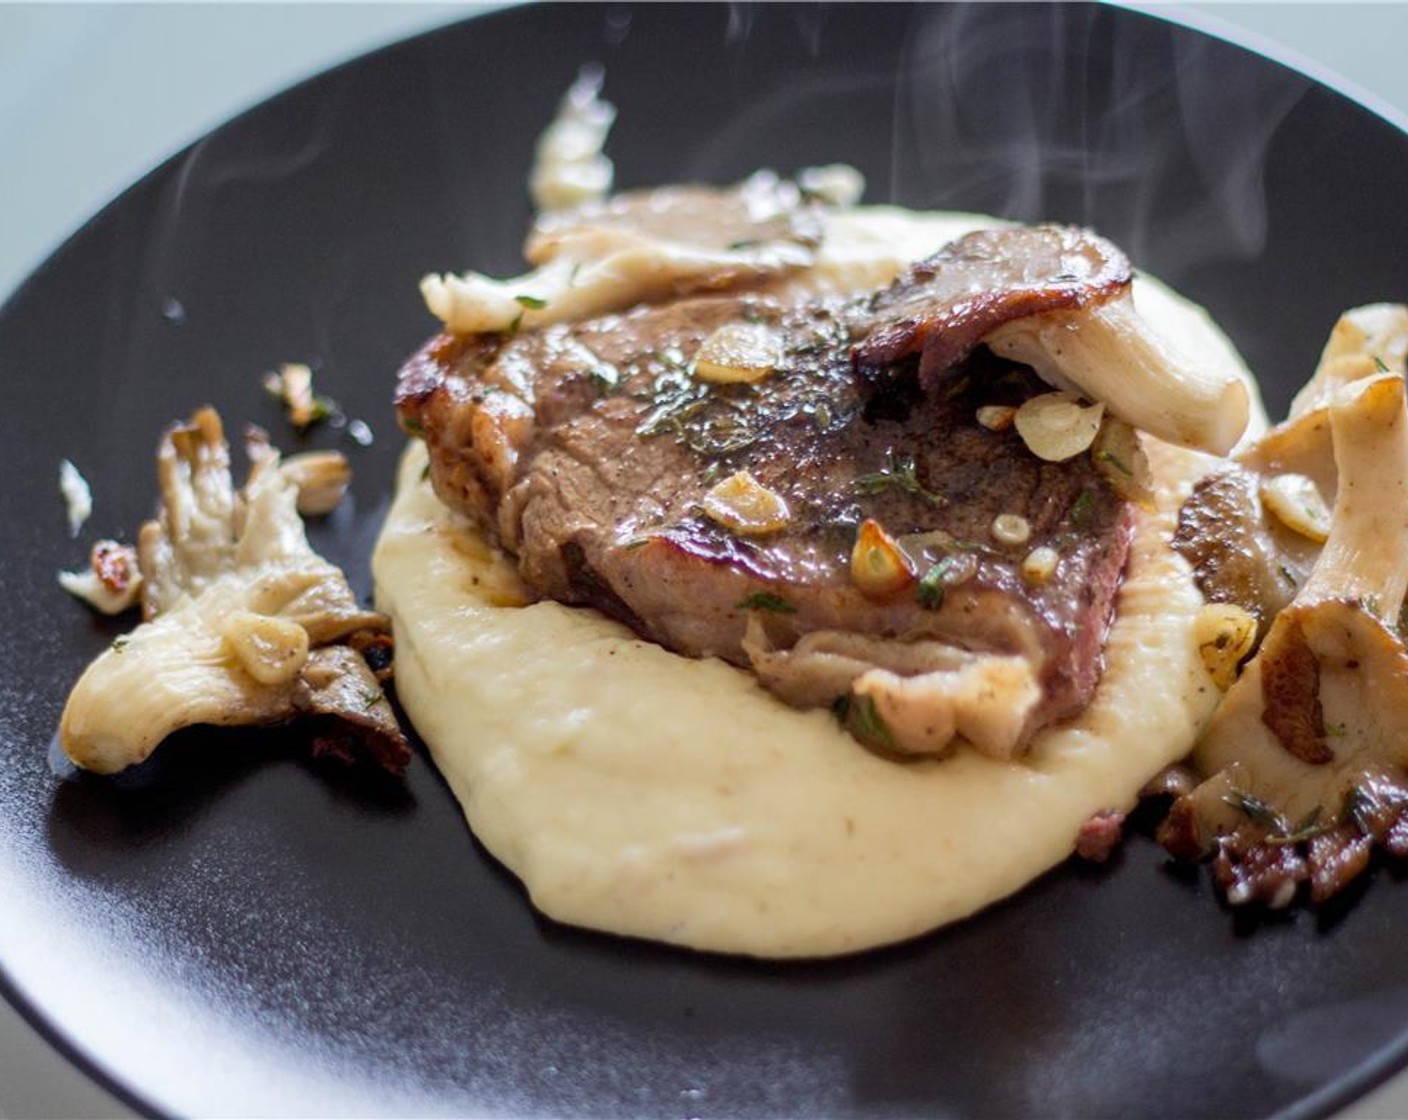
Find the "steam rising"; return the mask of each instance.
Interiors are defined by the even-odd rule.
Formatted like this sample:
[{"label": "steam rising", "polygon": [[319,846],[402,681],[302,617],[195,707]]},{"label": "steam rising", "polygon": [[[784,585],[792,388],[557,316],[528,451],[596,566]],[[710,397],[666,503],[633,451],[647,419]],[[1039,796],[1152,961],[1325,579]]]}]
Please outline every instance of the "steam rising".
[{"label": "steam rising", "polygon": [[900,198],[938,205],[970,204],[975,196],[1003,215],[1030,221],[1053,218],[1096,225],[1138,260],[1153,258],[1166,278],[1175,279],[1192,266],[1220,259],[1255,258],[1265,246],[1267,227],[1262,165],[1271,137],[1311,82],[1270,68],[1226,65],[1230,47],[1197,35],[1163,36],[1156,22],[1130,14],[1116,21],[1096,7],[1056,4],[1024,9],[1025,19],[996,19],[982,6],[925,10],[905,53],[896,101],[895,193]]},{"label": "steam rising", "polygon": [[[800,68],[750,102],[697,149],[683,173],[716,180],[739,176],[745,153],[774,150],[777,136],[787,138],[798,162],[841,159],[869,164],[872,199],[925,207],[981,210],[1024,221],[1059,220],[1093,226],[1116,241],[1137,261],[1175,282],[1200,264],[1257,258],[1267,242],[1264,158],[1278,127],[1312,82],[1277,67],[1236,65],[1235,48],[1197,34],[1176,34],[1155,18],[1090,5],[979,5],[914,6],[909,30],[896,44],[896,67],[874,71]],[[729,53],[743,59],[759,54],[753,8],[731,8],[725,35]],[[810,58],[829,40],[824,9],[810,10],[807,20],[794,16],[797,54]],[[888,119],[874,111],[889,97]],[[870,116],[849,107],[864,101]]]}]

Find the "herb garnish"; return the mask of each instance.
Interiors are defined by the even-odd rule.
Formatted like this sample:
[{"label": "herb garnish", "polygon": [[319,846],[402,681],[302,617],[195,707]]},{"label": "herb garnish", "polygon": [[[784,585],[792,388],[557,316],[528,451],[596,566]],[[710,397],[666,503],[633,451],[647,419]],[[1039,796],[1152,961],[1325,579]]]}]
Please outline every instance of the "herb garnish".
[{"label": "herb garnish", "polygon": [[113,639],[110,647],[114,653],[122,653],[126,648],[130,641],[130,637],[126,635],[119,635]]},{"label": "herb garnish", "polygon": [[1095,462],[1108,464],[1127,477],[1133,477],[1134,471],[1113,453],[1108,450],[1103,449],[1095,452],[1094,456]]},{"label": "herb garnish", "polygon": [[921,607],[928,610],[937,610],[942,606],[945,600],[948,579],[958,566],[951,557],[945,557],[932,566],[919,581],[916,590],[917,599]]},{"label": "herb garnish", "polygon": [[870,748],[893,754],[900,754],[892,732],[878,711],[873,697],[843,694],[834,701],[831,707],[832,712],[860,743]]},{"label": "herb garnish", "polygon": [[855,480],[855,486],[863,495],[873,495],[892,487],[921,498],[932,506],[940,506],[946,503],[944,496],[925,487],[918,478],[916,462],[912,456],[898,456],[892,450],[888,457],[888,466],[880,471],[858,476]]},{"label": "herb garnish", "polygon": [[798,608],[783,597],[771,592],[761,591],[748,595],[735,604],[735,609],[750,610],[759,610],[782,614],[793,614],[797,613]]},{"label": "herb garnish", "polygon": [[540,310],[546,307],[548,303],[547,300],[529,295],[524,295],[520,294],[514,296],[515,301],[522,307],[526,309]]},{"label": "herb garnish", "polygon": [[1293,826],[1289,826],[1285,818],[1266,802],[1244,791],[1234,789],[1222,797],[1223,802],[1245,814],[1251,821],[1266,830],[1266,843],[1277,845],[1288,845],[1302,842],[1329,830],[1333,823],[1321,821],[1322,808],[1317,804],[1299,821]]},{"label": "herb garnish", "polygon": [[1090,529],[1093,519],[1096,495],[1094,489],[1084,487],[1073,503],[1070,510],[1070,520],[1078,529]]},{"label": "herb garnish", "polygon": [[1255,823],[1260,825],[1270,833],[1281,834],[1286,833],[1286,823],[1280,814],[1266,802],[1245,791],[1234,789],[1221,797],[1224,803],[1240,811]]},{"label": "herb garnish", "polygon": [[1384,373],[1390,372],[1389,368],[1378,355],[1373,355],[1373,360],[1377,372]]},{"label": "herb garnish", "polygon": [[377,704],[384,702],[386,698],[380,690],[371,689],[363,692],[362,697],[363,706],[364,710],[369,710]]}]

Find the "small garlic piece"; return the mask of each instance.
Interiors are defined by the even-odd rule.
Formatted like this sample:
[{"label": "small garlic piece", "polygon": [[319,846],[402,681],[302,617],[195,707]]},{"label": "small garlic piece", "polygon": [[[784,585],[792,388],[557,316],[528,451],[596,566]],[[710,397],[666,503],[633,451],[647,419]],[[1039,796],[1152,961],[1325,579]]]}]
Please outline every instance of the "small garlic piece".
[{"label": "small garlic piece", "polygon": [[1257,631],[1257,620],[1250,612],[1234,604],[1220,603],[1208,603],[1200,609],[1195,619],[1194,634],[1202,661],[1217,687],[1225,691],[1230,688],[1236,679],[1238,666],[1251,652],[1255,643]]},{"label": "small garlic piece", "polygon": [[746,470],[741,470],[713,486],[705,495],[702,503],[704,512],[709,518],[740,535],[763,535],[779,531],[787,525],[791,517],[790,510],[784,498],[761,484]]},{"label": "small garlic piece", "polygon": [[1006,545],[1023,545],[1030,539],[1031,531],[1029,522],[1020,515],[1005,513],[995,516],[991,526],[991,534],[996,541]]},{"label": "small garlic piece", "polygon": [[280,463],[279,470],[298,488],[296,511],[305,517],[324,515],[331,512],[342,500],[352,480],[352,470],[347,458],[339,451],[309,451],[290,456]]},{"label": "small garlic piece", "polygon": [[1060,561],[1059,552],[1048,546],[1039,546],[1027,554],[1022,563],[1022,574],[1024,579],[1033,584],[1042,584],[1050,580],[1055,574]]},{"label": "small garlic piece", "polygon": [[1011,406],[993,405],[986,405],[978,408],[976,412],[976,419],[978,424],[989,431],[1000,432],[1009,429],[1013,424],[1017,409]]},{"label": "small garlic piece", "polygon": [[309,657],[309,641],[307,631],[297,623],[290,620],[243,610],[234,610],[222,621],[220,631],[225,647],[235,658],[248,675],[263,685],[278,685],[294,680],[302,670]]},{"label": "small garlic piece", "polygon": [[718,383],[756,382],[772,373],[781,362],[783,345],[777,334],[764,324],[739,321],[723,325],[706,338],[695,355],[693,366],[694,376],[700,380]]},{"label": "small garlic piece", "polygon": [[1305,475],[1288,473],[1262,481],[1260,488],[1260,496],[1263,503],[1282,523],[1300,535],[1316,543],[1324,543],[1328,538],[1330,527],[1330,511],[1314,482]]},{"label": "small garlic piece", "polygon": [[1092,445],[1099,430],[1104,413],[1103,402],[1084,407],[1073,393],[1055,392],[1040,395],[1029,399],[1018,408],[1014,416],[1015,426],[1030,451],[1039,458],[1051,462],[1065,461],[1086,450]]},{"label": "small garlic piece", "polygon": [[93,505],[90,486],[82,474],[70,460],[64,458],[60,463],[60,490],[65,502],[71,537],[76,538],[83,525],[92,513]]},{"label": "small garlic piece", "polygon": [[850,571],[852,582],[868,597],[884,598],[906,588],[914,581],[913,563],[892,537],[873,519],[865,519],[861,525],[851,554]]}]

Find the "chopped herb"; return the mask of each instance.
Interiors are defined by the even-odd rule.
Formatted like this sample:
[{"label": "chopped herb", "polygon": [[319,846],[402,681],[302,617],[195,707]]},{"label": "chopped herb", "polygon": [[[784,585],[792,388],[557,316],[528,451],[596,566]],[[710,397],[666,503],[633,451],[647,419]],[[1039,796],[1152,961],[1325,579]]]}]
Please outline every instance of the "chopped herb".
[{"label": "chopped herb", "polygon": [[574,261],[567,280],[568,287],[574,286],[581,267],[581,261]]},{"label": "chopped herb", "polygon": [[1240,811],[1255,823],[1259,824],[1273,834],[1286,834],[1285,820],[1269,804],[1253,795],[1237,789],[1234,789],[1222,797],[1224,803]]},{"label": "chopped herb", "polygon": [[1267,837],[1268,843],[1279,845],[1295,844],[1308,840],[1329,830],[1332,826],[1332,822],[1321,822],[1321,807],[1316,805],[1288,832]]},{"label": "chopped herb", "polygon": [[507,333],[515,333],[520,329],[524,315],[524,311],[520,310],[507,329]]},{"label": "chopped herb", "polygon": [[1070,511],[1070,520],[1077,528],[1084,529],[1090,528],[1094,516],[1096,495],[1094,489],[1084,488],[1072,504]]},{"label": "chopped herb", "polygon": [[793,614],[797,613],[798,608],[782,597],[774,593],[764,591],[750,594],[735,604],[735,609],[752,610],[761,610],[781,614]]},{"label": "chopped herb", "polygon": [[918,582],[916,593],[920,606],[928,610],[937,610],[944,604],[948,580],[957,566],[951,557],[945,557],[933,565]]},{"label": "chopped herb", "polygon": [[862,494],[873,495],[891,487],[896,488],[921,498],[932,506],[941,506],[947,501],[942,495],[926,488],[919,480],[915,460],[908,456],[901,457],[892,452],[888,455],[888,466],[880,471],[859,476],[855,480],[855,485]]},{"label": "chopped herb", "polygon": [[765,243],[763,240],[756,239],[744,239],[731,242],[726,247],[728,251],[741,251],[759,247]]},{"label": "chopped herb", "polygon": [[420,479],[423,482],[429,479],[431,471],[431,465],[427,462],[422,469]]},{"label": "chopped herb", "polygon": [[1134,474],[1133,470],[1110,451],[1102,449],[1096,452],[1094,456],[1097,462],[1109,464],[1122,474],[1132,478]]},{"label": "chopped herb", "polygon": [[1374,355],[1373,360],[1377,371],[1383,373],[1390,372],[1389,368],[1378,355]]},{"label": "chopped herb", "polygon": [[526,309],[540,310],[546,307],[548,303],[547,300],[529,295],[517,295],[513,298],[520,306]]},{"label": "chopped herb", "polygon": [[852,696],[846,707],[844,718],[845,726],[863,745],[892,754],[899,753],[893,734],[879,713],[873,696]]},{"label": "chopped herb", "polygon": [[110,647],[114,653],[122,653],[127,647],[130,642],[130,637],[126,635],[120,635],[113,639]]},{"label": "chopped herb", "polygon": [[362,692],[362,699],[364,710],[369,710],[377,704],[385,701],[385,696],[380,690],[372,689]]}]

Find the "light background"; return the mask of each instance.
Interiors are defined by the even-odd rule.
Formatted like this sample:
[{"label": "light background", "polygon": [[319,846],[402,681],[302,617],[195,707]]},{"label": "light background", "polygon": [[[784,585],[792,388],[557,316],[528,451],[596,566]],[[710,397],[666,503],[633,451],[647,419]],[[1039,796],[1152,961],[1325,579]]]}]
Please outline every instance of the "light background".
[{"label": "light background", "polygon": [[[0,2],[0,302],[68,235],[127,184],[225,118],[306,76],[386,42],[447,22],[474,9],[443,4],[17,4]],[[1408,121],[1408,3],[1202,3],[1152,8],[1259,48],[1328,81],[1399,121]],[[128,1111],[75,1070],[0,1000],[0,1118],[131,1116]],[[1346,1110],[1345,1119],[1408,1117],[1408,1074]]]}]

